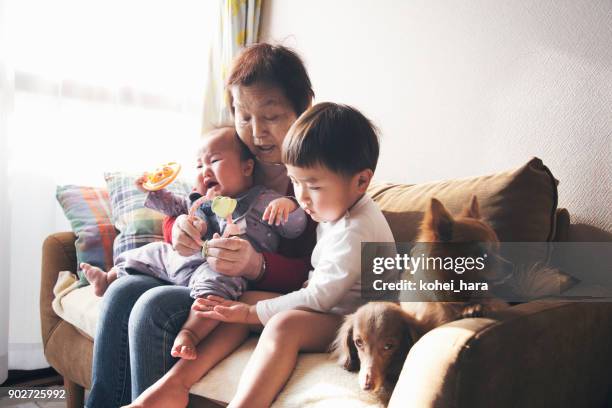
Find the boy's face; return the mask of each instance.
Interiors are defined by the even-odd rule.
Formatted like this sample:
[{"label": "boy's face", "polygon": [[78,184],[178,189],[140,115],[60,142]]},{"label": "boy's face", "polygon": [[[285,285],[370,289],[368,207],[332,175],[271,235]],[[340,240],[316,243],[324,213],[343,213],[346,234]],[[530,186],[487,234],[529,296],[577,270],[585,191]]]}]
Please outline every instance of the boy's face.
[{"label": "boy's face", "polygon": [[219,195],[233,197],[247,190],[252,185],[253,160],[241,161],[239,147],[235,139],[234,130],[220,130],[214,132],[207,136],[200,150],[198,160],[198,179],[196,185],[198,190],[201,194],[205,194],[209,192]]},{"label": "boy's face", "polygon": [[310,168],[305,168],[286,165],[289,177],[293,183],[295,195],[301,207],[317,222],[331,222],[339,220],[364,192],[367,187],[360,184],[360,173],[350,177],[335,173],[323,166],[318,165]]}]

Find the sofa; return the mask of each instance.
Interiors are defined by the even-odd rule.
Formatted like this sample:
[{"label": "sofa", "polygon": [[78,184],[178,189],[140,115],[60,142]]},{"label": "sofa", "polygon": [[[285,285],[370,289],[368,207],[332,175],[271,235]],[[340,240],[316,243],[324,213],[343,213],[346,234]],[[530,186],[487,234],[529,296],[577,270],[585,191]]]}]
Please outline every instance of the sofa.
[{"label": "sofa", "polygon": [[[578,302],[571,292],[580,293],[581,282],[559,296],[516,304],[507,309],[485,317],[458,320],[434,329],[421,338],[410,350],[388,407],[405,407],[600,407],[609,402],[612,381],[612,301]],[[571,224],[568,210],[557,208],[557,181],[540,159],[533,158],[521,167],[492,175],[414,185],[374,183],[368,191],[381,208],[390,224],[397,242],[408,242],[414,239],[424,210],[433,196],[439,199],[453,212],[457,212],[475,194],[479,199],[483,216],[494,228],[502,241],[514,242],[612,241],[612,234],[588,226]],[[52,306],[55,286],[61,273],[74,272],[76,268],[75,237],[74,232],[59,232],[48,236],[43,245],[40,305],[43,343],[47,360],[64,377],[68,407],[83,407],[84,390],[90,387],[93,337],[100,298],[95,297],[89,285],[73,290],[61,299],[61,317]],[[380,407],[372,396],[358,388],[356,374],[345,371],[325,353],[307,353],[300,356],[296,370],[275,402],[273,407]],[[194,386],[191,391],[190,406],[199,407],[223,406],[233,396],[240,374],[258,340],[253,336]],[[534,260],[554,262],[554,255],[533,252]]]}]

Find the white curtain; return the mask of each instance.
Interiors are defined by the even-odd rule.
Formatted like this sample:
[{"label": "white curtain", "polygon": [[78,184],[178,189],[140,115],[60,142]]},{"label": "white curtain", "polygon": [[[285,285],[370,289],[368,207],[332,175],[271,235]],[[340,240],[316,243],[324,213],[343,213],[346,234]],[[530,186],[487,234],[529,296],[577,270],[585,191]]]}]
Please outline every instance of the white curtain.
[{"label": "white curtain", "polygon": [[[0,43],[0,76],[2,95],[0,107],[0,214],[2,223],[0,229],[0,364],[6,343],[5,322],[8,309],[8,359],[10,369],[33,369],[48,366],[42,354],[38,301],[40,274],[41,245],[45,237],[53,232],[69,230],[69,226],[54,198],[57,184],[104,185],[103,171],[141,172],[166,161],[178,161],[184,164],[183,176],[191,180],[196,141],[200,133],[202,105],[208,56],[202,50],[208,49],[216,24],[217,2],[196,0],[177,3],[169,0],[159,2],[106,0],[93,1],[69,0],[42,1],[36,0],[0,0],[4,2],[4,18],[0,27],[11,41]],[[12,110],[5,124],[7,104],[12,93]]]},{"label": "white curtain", "polygon": [[205,89],[202,132],[205,132],[216,126],[227,124],[231,124],[231,117],[226,105],[224,85],[233,59],[243,47],[257,42],[261,9],[261,0],[220,0],[218,14],[218,29],[215,34],[215,40],[211,42],[211,46],[209,51],[207,83]]},{"label": "white curtain", "polygon": [[[9,211],[8,204],[7,149],[7,123],[12,97],[12,86],[9,82],[9,76],[5,62],[6,42],[6,33],[4,29],[4,0],[0,0],[0,231],[5,232],[8,228]],[[6,380],[8,369],[8,338],[9,318],[8,314],[9,300],[9,239],[3,232],[0,236],[0,384]]]}]

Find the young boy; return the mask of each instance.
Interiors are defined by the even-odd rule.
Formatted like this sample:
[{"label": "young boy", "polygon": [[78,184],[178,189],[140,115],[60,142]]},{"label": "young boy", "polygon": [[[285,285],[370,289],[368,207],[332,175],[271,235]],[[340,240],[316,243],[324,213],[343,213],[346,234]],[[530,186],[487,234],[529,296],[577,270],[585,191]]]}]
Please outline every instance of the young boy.
[{"label": "young boy", "polygon": [[[236,134],[234,128],[216,129],[206,136],[198,155],[199,182],[195,192],[188,197],[176,195],[165,189],[149,193],[144,205],[170,216],[187,213],[192,204],[202,196],[223,196],[235,198],[237,204],[232,216],[236,225],[258,251],[274,252],[278,246],[279,235],[288,238],[296,238],[302,233],[306,225],[306,214],[290,199],[282,197],[277,193],[262,186],[253,186],[253,156]],[[178,285],[190,286],[193,299],[215,294],[225,299],[237,300],[247,287],[245,278],[223,275],[213,270],[202,253],[187,257],[181,256],[168,243],[156,242],[126,252],[118,257],[113,268],[108,272],[84,263],[81,267],[98,296],[102,296],[110,283],[119,277],[128,273],[144,273]],[[218,321],[197,317],[193,310],[176,338],[171,352],[174,357],[196,359],[195,345],[218,325]],[[206,239],[212,238],[214,233],[222,233],[227,227],[227,220],[212,213],[209,200],[197,209],[196,215],[202,222],[202,236]],[[144,177],[137,179],[137,186],[143,185]]]},{"label": "young boy", "polygon": [[[330,103],[322,103],[311,108],[303,114],[290,129],[283,146],[283,161],[286,165],[300,206],[319,224],[317,228],[317,243],[312,255],[313,270],[305,287],[289,294],[261,301],[252,306],[211,296],[197,300],[192,307],[201,311],[200,315],[223,321],[266,325],[257,346],[241,378],[237,392],[229,407],[268,407],[291,375],[300,351],[323,352],[327,350],[344,315],[355,311],[363,302],[360,295],[361,246],[362,242],[395,242],[390,228],[378,206],[365,194],[376,167],[379,151],[378,139],[372,124],[356,108]],[[395,279],[390,273],[385,279]]]}]

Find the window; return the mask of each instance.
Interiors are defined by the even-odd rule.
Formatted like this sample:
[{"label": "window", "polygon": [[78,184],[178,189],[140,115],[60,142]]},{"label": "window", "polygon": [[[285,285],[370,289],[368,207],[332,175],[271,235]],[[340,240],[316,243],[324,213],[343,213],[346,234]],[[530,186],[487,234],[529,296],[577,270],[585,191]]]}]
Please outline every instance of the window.
[{"label": "window", "polygon": [[162,162],[173,160],[190,161],[201,123],[201,106],[209,45],[216,22],[216,1],[157,2],[137,1],[95,1],[59,0],[48,2],[33,0],[9,0],[6,9],[6,29],[9,42],[8,63],[14,74],[14,93],[13,114],[9,124],[10,167],[12,172],[38,173],[50,176],[58,183],[101,183],[101,173],[106,170],[122,170],[141,171]]},{"label": "window", "polygon": [[104,171],[124,171],[141,172],[166,161],[181,161],[184,165],[183,177],[193,177],[195,147],[200,131],[203,100],[210,44],[218,21],[218,2],[211,0],[181,1],[53,0],[0,0],[0,109],[11,108],[5,132],[0,129],[3,174],[1,217],[8,219],[2,245],[10,241],[10,256],[2,265],[10,270],[10,369],[33,369],[45,366],[38,323],[38,290],[41,242],[52,232],[70,230],[69,225],[55,201],[55,189],[57,184],[104,185]]}]

